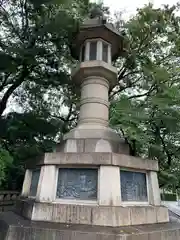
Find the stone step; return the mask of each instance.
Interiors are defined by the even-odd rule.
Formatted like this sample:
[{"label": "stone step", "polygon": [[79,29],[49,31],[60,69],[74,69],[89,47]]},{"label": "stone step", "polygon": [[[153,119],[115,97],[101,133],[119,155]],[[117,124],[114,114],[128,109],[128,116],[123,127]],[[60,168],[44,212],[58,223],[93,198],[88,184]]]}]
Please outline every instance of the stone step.
[{"label": "stone step", "polygon": [[118,240],[180,240],[180,223],[170,223],[158,224],[144,225],[121,227],[103,227],[87,225],[79,225],[81,224],[72,225],[42,222],[35,222],[24,219],[12,212],[7,212],[0,215],[0,239],[3,240],[52,240]]}]

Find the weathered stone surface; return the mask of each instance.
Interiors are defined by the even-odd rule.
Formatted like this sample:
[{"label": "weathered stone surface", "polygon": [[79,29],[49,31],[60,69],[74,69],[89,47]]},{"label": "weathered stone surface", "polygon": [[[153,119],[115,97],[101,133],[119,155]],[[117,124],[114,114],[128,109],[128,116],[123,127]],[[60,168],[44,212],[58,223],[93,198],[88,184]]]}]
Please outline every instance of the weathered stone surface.
[{"label": "weathered stone surface", "polygon": [[157,172],[153,171],[151,171],[148,173],[148,177],[149,193],[149,200],[150,204],[154,205],[155,206],[160,206],[161,204],[161,200],[160,191],[159,187],[158,180]]},{"label": "weathered stone surface", "polygon": [[164,240],[166,239],[161,239],[162,232],[160,230],[159,232],[155,232],[150,234],[148,234],[148,238],[149,236],[148,240]]},{"label": "weathered stone surface", "polygon": [[[120,178],[120,172],[118,167],[116,166],[100,166],[99,173],[99,196],[98,201],[99,205],[106,206],[120,206],[121,204],[121,197]],[[106,176],[111,176],[111,181],[108,180],[110,179]]]},{"label": "weathered stone surface", "polygon": [[[45,203],[47,204],[41,203],[36,203],[38,202],[34,203],[32,216],[32,220],[41,221],[51,221],[52,219],[52,214],[53,214],[52,212],[53,208],[52,204]],[[24,208],[27,209],[27,208],[28,207]]]},{"label": "weathered stone surface", "polygon": [[110,128],[100,129],[87,129],[77,128],[77,127],[75,128],[66,134],[64,136],[64,140],[71,139],[105,139],[111,141],[117,141],[117,142],[121,140],[118,134],[111,129]]},{"label": "weathered stone surface", "polygon": [[103,207],[99,208],[93,208],[92,211],[92,223],[93,225],[106,226],[111,226],[115,227],[120,226],[125,226],[130,225],[131,220],[130,219],[130,209],[128,208],[118,207],[120,208],[110,207]]},{"label": "weathered stone surface", "polygon": [[96,145],[95,148],[95,152],[112,152],[112,147],[109,141],[107,140],[101,139],[99,140],[98,140]]},{"label": "weathered stone surface", "polygon": [[122,207],[121,206],[120,211],[116,211],[115,209],[116,218],[118,219],[118,225],[116,226],[125,226],[130,225],[131,222],[130,209],[129,207]]},{"label": "weathered stone surface", "polygon": [[83,139],[79,139],[75,140],[77,141],[77,152],[85,152],[84,147],[85,149],[85,140]]},{"label": "weathered stone surface", "polygon": [[97,143],[97,139],[86,139],[84,140],[85,144],[84,147],[84,151],[90,153],[91,152],[95,152],[96,145]]},{"label": "weathered stone surface", "polygon": [[[145,234],[141,233],[142,234],[134,234],[130,236],[128,236],[127,235],[126,240],[149,240],[149,234]],[[154,240],[156,240],[155,238]]]},{"label": "weathered stone surface", "polygon": [[162,219],[164,219],[164,222],[168,222],[169,221],[169,217],[168,212],[166,207],[161,206],[156,208],[157,210],[156,215],[157,213],[157,222],[162,222]]},{"label": "weathered stone surface", "polygon": [[177,239],[177,237],[180,237],[177,230],[171,230],[167,231],[163,231],[161,235],[161,239],[165,239],[172,240]]},{"label": "weathered stone surface", "polygon": [[158,171],[158,161],[148,159],[144,159],[137,157],[135,157],[127,155],[121,154],[117,154],[113,153],[112,156],[112,165],[116,165],[118,166],[130,168],[135,169]]},{"label": "weathered stone surface", "polygon": [[89,164],[94,165],[101,165],[105,164],[110,165],[111,163],[111,153],[47,153],[45,156],[44,163],[47,164],[56,164],[81,165]]},{"label": "weathered stone surface", "polygon": [[[158,162],[154,160],[144,159],[127,155],[105,152],[74,152],[70,153],[70,152],[66,153],[60,152],[56,152],[52,153],[46,153],[43,162],[41,160],[39,164],[53,164],[57,165],[62,164],[77,165],[82,164],[82,165],[86,164],[97,165],[110,165],[124,167],[134,169],[145,170],[158,171]],[[90,139],[93,141],[95,140]]]},{"label": "weathered stone surface", "polygon": [[164,207],[148,206],[138,206],[140,207],[130,206],[123,207],[121,206],[111,206],[85,205],[55,203],[51,204],[47,203],[41,203],[35,202],[28,200],[21,200],[19,204],[18,203],[17,213],[29,219],[36,221],[49,221],[61,223],[71,224],[86,224],[90,225],[113,226],[122,226],[142,224],[146,224],[162,222],[169,222],[168,209]]},{"label": "weathered stone surface", "polygon": [[52,203],[52,202],[54,199],[54,195],[56,191],[56,182],[57,178],[56,177],[57,169],[55,165],[43,165],[41,168],[39,179],[39,183],[37,184],[36,201],[41,202],[46,202]]},{"label": "weathered stone surface", "polygon": [[67,219],[66,214],[66,205],[54,204],[53,207],[52,221],[54,222],[58,222],[61,223],[66,222]]},{"label": "weathered stone surface", "polygon": [[146,213],[145,209],[146,211],[145,207],[141,207],[135,206],[137,207],[131,207],[130,210],[130,217],[131,221],[130,225],[144,224],[149,219],[146,219]]},{"label": "weathered stone surface", "polygon": [[0,214],[0,239],[3,240],[53,240],[180,240],[180,224],[171,223],[161,224],[141,225],[122,227],[105,227],[86,225],[74,224],[64,224],[44,222],[38,222],[26,220],[12,212],[8,212]]},{"label": "weathered stone surface", "polygon": [[80,205],[68,205],[58,204],[54,204],[53,208],[53,212],[52,221],[54,222],[65,223],[70,224],[68,223],[83,224],[91,224],[91,207]]},{"label": "weathered stone surface", "polygon": [[112,213],[113,210],[112,207],[103,207],[99,208],[93,208],[92,211],[92,223],[93,225],[110,226],[114,226],[116,225],[115,218],[115,214],[114,212]]},{"label": "weathered stone surface", "polygon": [[26,218],[31,219],[32,217],[33,212],[33,208],[34,206],[32,201],[26,202],[27,201],[23,201],[23,205],[21,213],[22,215],[23,216],[28,217]]},{"label": "weathered stone surface", "polygon": [[157,221],[156,214],[156,209],[153,207],[149,206],[145,208],[145,210],[146,222],[151,223],[155,223]]},{"label": "weathered stone surface", "polygon": [[113,153],[128,154],[129,156],[129,146],[122,140],[121,139],[117,141],[109,140],[105,140],[101,138],[90,138],[80,139],[76,138],[78,139],[68,139],[62,142],[56,146],[55,152],[62,152],[60,153],[67,152],[79,152],[77,153],[85,152],[89,153],[98,152],[109,152]]},{"label": "weathered stone surface", "polygon": [[84,139],[68,139],[67,141],[66,139],[64,150],[64,152],[84,152]]},{"label": "weathered stone surface", "polygon": [[31,172],[28,168],[25,173],[25,175],[22,189],[21,196],[26,197],[28,197],[30,190],[31,183],[32,177],[32,170]]},{"label": "weathered stone surface", "polygon": [[[92,77],[105,78],[105,80],[112,84],[112,82],[116,81],[117,77],[117,69],[113,66],[105,62],[101,61],[93,60],[95,61],[89,61],[81,62],[74,70],[73,68],[72,74],[73,80],[78,81],[81,79],[81,81],[87,79],[85,78]],[[91,90],[89,87],[89,91]],[[94,111],[96,110],[95,108]],[[108,92],[108,89],[107,90]]]}]

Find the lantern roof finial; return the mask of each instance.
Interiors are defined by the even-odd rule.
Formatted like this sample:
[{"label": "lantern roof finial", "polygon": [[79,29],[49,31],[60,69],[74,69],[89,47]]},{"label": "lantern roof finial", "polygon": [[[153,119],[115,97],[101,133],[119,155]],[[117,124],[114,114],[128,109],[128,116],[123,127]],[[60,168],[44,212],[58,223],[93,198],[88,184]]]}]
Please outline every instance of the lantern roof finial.
[{"label": "lantern roof finial", "polygon": [[104,15],[103,11],[99,5],[93,5],[90,11],[90,16],[89,14],[90,19],[97,18],[102,18]]}]

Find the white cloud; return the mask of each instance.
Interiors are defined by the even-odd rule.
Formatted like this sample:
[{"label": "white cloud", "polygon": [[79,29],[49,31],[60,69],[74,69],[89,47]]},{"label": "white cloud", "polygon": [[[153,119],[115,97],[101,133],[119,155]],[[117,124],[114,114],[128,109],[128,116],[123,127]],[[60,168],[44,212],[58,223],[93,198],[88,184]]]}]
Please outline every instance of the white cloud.
[{"label": "white cloud", "polygon": [[[159,7],[163,5],[163,4],[167,4],[172,5],[177,3],[179,1],[177,0],[150,0],[152,1],[146,0],[127,0],[123,1],[117,0],[103,0],[105,6],[111,7],[110,8],[111,12],[113,13],[117,11],[123,11],[124,13],[124,17],[128,17],[135,14],[136,13],[136,9],[139,8],[143,7],[144,5],[149,3],[149,2],[153,3],[155,7]],[[93,2],[97,2],[99,1],[93,0],[91,1]]]}]

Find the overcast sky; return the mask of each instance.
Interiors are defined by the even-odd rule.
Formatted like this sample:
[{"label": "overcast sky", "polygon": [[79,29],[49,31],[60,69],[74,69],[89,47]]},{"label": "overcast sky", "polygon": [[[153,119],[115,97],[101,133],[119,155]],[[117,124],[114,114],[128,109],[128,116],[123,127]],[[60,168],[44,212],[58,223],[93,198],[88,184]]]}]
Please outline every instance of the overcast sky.
[{"label": "overcast sky", "polygon": [[[172,5],[177,3],[179,1],[177,0],[150,0],[152,1],[146,0],[111,0],[105,0],[103,1],[105,5],[105,6],[109,6],[112,12],[119,11],[119,10],[124,12],[125,10],[124,17],[126,17],[127,18],[132,15],[135,14],[137,8],[140,8],[144,6],[144,5],[149,3],[149,2],[153,3],[156,7],[160,7],[163,4],[167,4]],[[97,0],[93,0],[91,1],[97,2]]]}]

